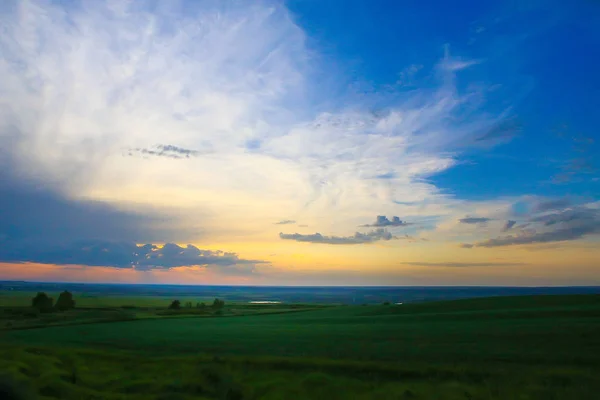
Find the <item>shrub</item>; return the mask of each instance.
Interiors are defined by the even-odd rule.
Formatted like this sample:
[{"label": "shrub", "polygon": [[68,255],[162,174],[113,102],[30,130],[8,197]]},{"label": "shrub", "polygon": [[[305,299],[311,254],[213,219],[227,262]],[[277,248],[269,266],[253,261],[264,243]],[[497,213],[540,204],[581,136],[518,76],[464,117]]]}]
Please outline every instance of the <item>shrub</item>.
[{"label": "shrub", "polygon": [[171,309],[181,309],[181,302],[178,300],[174,300],[169,306],[168,308]]},{"label": "shrub", "polygon": [[73,299],[73,294],[67,291],[62,291],[64,292],[60,293],[59,297],[56,303],[56,308],[61,311],[72,309],[75,307],[75,302]]},{"label": "shrub", "polygon": [[42,292],[38,292],[36,296],[32,299],[32,307],[40,311],[41,312],[48,312],[52,311],[53,305],[53,299],[49,297],[46,293]]}]

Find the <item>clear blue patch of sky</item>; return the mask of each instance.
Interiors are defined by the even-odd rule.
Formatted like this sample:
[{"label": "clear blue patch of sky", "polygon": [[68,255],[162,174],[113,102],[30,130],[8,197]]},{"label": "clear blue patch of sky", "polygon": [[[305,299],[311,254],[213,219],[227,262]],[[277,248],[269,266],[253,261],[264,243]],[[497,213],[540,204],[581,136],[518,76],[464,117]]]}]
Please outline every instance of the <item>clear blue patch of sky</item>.
[{"label": "clear blue patch of sky", "polygon": [[[402,70],[416,63],[430,69],[441,59],[445,43],[449,44],[452,54],[484,61],[475,67],[458,73],[458,82],[481,82],[487,85],[500,84],[500,90],[488,103],[488,111],[498,112],[510,106],[521,127],[518,137],[511,142],[493,149],[465,154],[459,165],[429,179],[444,191],[466,199],[479,199],[526,194],[554,196],[567,195],[600,196],[600,182],[591,180],[595,175],[574,175],[572,181],[558,185],[550,182],[571,159],[584,157],[592,160],[600,141],[597,118],[600,90],[600,75],[597,71],[600,61],[600,2],[523,1],[518,3],[466,1],[449,2],[340,0],[336,1],[315,1],[289,0],[287,4],[296,22],[308,33],[308,44],[339,64],[349,80],[366,81],[376,86],[394,83]],[[587,137],[596,141],[582,152],[574,145],[573,137]]]}]

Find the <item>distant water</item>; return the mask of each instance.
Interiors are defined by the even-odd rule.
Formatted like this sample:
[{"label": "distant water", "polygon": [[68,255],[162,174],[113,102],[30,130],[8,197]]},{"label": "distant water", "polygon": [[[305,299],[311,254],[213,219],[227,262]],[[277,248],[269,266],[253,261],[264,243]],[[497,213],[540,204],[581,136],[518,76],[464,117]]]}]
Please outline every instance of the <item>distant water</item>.
[{"label": "distant water", "polygon": [[373,304],[385,302],[396,303],[405,303],[494,296],[573,294],[600,294],[600,287],[436,287],[432,286],[380,287],[303,287],[259,286],[206,286],[184,285],[114,284],[37,283],[36,283],[0,281],[0,295],[6,290],[33,292],[41,291],[52,292],[68,290],[79,296],[97,297],[108,296],[149,296],[183,300],[187,298],[196,299],[204,299],[221,298],[227,301],[246,302],[267,302],[341,304]]},{"label": "distant water", "polygon": [[280,304],[283,302],[279,301],[249,301],[250,304]]}]

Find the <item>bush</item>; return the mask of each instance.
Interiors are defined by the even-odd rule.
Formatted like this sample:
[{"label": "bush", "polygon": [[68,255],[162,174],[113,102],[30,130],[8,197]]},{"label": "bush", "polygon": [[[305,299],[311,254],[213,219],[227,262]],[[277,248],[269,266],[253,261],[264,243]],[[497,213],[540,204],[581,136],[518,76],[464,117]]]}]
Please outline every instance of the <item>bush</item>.
[{"label": "bush", "polygon": [[62,291],[64,292],[60,293],[59,297],[56,303],[56,308],[61,311],[72,309],[75,307],[75,302],[73,299],[73,294],[67,291]]},{"label": "bush", "polygon": [[167,308],[176,310],[181,309],[181,302],[178,300],[174,300],[169,306],[169,307]]},{"label": "bush", "polygon": [[49,297],[46,293],[42,292],[38,292],[36,296],[32,300],[32,307],[42,312],[48,312],[52,311],[53,307],[53,299]]}]

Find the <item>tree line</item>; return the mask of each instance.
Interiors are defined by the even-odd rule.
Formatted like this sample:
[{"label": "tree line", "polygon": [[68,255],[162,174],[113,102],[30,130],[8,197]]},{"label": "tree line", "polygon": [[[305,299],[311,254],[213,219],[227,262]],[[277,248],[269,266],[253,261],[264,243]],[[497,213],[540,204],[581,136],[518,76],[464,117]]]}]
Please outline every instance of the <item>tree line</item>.
[{"label": "tree line", "polygon": [[[219,310],[223,309],[225,305],[225,301],[215,298],[210,308],[215,310]],[[169,309],[177,310],[183,308],[181,302],[178,300],[173,300],[171,304],[169,305]],[[204,302],[199,302],[194,306],[199,309],[205,309],[209,308]],[[185,303],[185,308],[193,308],[192,302],[189,301]]]}]

